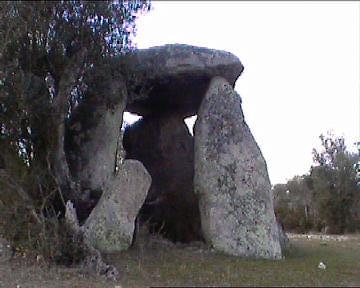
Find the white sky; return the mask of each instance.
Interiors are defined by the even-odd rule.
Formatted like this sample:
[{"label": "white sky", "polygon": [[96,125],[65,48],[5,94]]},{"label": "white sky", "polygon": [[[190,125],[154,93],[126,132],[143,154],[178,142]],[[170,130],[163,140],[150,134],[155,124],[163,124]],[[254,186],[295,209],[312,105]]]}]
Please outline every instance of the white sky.
[{"label": "white sky", "polygon": [[311,149],[319,144],[318,136],[331,130],[337,134],[344,136],[348,147],[355,151],[354,142],[360,140],[360,65],[359,28],[360,2],[297,2],[220,1],[204,2],[183,1],[177,2],[153,1],[153,10],[138,20],[136,41],[139,49],[171,43],[182,43],[229,51],[239,57],[245,67],[244,72],[237,81],[235,88],[242,98],[245,118],[266,159],[272,184],[284,182],[296,175],[307,173],[312,163]]}]

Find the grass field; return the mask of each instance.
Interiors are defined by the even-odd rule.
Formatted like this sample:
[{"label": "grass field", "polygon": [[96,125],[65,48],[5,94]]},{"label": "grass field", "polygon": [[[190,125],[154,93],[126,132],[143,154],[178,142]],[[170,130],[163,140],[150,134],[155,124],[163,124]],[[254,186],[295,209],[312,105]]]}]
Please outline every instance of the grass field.
[{"label": "grass field", "polygon": [[[360,237],[355,237],[345,241],[330,241],[299,239],[291,239],[290,246],[285,255],[285,259],[278,261],[256,260],[245,259],[207,252],[199,252],[202,250],[170,249],[166,250],[153,248],[140,256],[139,249],[125,252],[119,255],[112,255],[109,259],[122,271],[126,271],[122,282],[124,286],[134,287],[138,285],[169,286],[360,286]],[[318,267],[320,261],[324,262],[327,267],[324,271]]]},{"label": "grass field", "polygon": [[[290,246],[285,255],[285,259],[278,261],[254,260],[228,256],[197,247],[175,246],[167,246],[149,241],[144,247],[140,246],[115,255],[107,255],[105,258],[119,269],[121,276],[120,282],[110,282],[97,277],[80,275],[79,270],[61,267],[43,268],[37,263],[19,263],[11,262],[10,264],[0,263],[0,287],[15,287],[19,284],[21,288],[30,287],[112,287],[119,285],[123,287],[172,286],[360,286],[360,236],[358,235],[343,241],[296,238],[290,239]],[[321,260],[328,267],[324,270],[319,269],[318,265]]]}]

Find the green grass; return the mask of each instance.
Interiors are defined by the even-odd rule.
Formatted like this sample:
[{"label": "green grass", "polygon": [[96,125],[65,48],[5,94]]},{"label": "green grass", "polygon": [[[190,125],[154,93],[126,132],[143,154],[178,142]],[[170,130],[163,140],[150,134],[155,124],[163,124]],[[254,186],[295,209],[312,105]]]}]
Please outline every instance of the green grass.
[{"label": "green grass", "polygon": [[[289,248],[285,254],[285,259],[279,261],[257,260],[234,257],[216,253],[193,251],[181,248],[168,248],[154,245],[143,250],[135,249],[107,257],[109,262],[117,266],[122,275],[122,287],[163,286],[360,286],[360,237],[341,242],[335,241],[326,241],[299,239],[292,239]],[[321,260],[327,266],[326,270],[319,269],[318,265]]]}]

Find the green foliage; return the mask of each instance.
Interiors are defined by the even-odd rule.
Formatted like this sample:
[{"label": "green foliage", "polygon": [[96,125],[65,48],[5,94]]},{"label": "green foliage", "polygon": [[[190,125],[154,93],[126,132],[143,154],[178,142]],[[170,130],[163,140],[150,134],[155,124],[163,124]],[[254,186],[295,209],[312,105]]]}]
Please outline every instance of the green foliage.
[{"label": "green foliage", "polygon": [[355,164],[360,158],[356,155],[351,153],[346,150],[345,141],[342,137],[336,137],[330,134],[326,137],[321,134],[320,138],[323,149],[321,151],[313,150],[314,161],[316,166],[311,167],[310,174],[300,177],[296,176],[285,185],[281,186],[278,185],[274,186],[275,204],[276,212],[279,219],[283,222],[285,229],[307,231],[311,229],[321,230],[324,229],[330,233],[337,233],[352,232],[360,230],[360,192],[356,182],[356,173]]},{"label": "green foliage", "polygon": [[306,176],[301,177],[297,176],[287,182],[287,184],[279,184],[274,186],[275,206],[275,211],[277,218],[283,225],[286,231],[294,231],[302,233],[307,231],[313,228],[312,216],[313,212],[311,209],[311,191],[307,185]]},{"label": "green foliage", "polygon": [[[358,160],[358,161],[355,165],[356,175],[357,185],[360,190],[360,160]],[[360,141],[354,144],[358,145],[357,146],[357,149],[360,157]]]},{"label": "green foliage", "polygon": [[64,201],[54,163],[57,159],[53,157],[64,137],[63,124],[71,117],[73,108],[86,98],[86,92],[95,80],[113,76],[105,69],[99,69],[104,75],[95,75],[94,68],[107,62],[109,58],[121,55],[135,48],[130,36],[135,33],[135,21],[138,15],[150,9],[150,1],[73,1],[0,1],[0,233],[17,247],[24,247],[37,250],[50,260],[66,262],[77,262],[83,255],[82,241],[81,236],[75,236],[62,221]]},{"label": "green foliage", "polygon": [[314,180],[314,189],[318,193],[315,202],[319,212],[319,216],[323,221],[325,225],[329,227],[331,233],[342,233],[346,231],[353,231],[360,228],[360,223],[352,211],[360,209],[358,202],[360,192],[357,188],[356,183],[356,173],[354,166],[358,159],[356,155],[352,154],[346,150],[345,142],[342,137],[335,137],[331,134],[326,137],[320,136],[323,148],[323,152],[317,152],[315,149],[313,153],[315,162],[319,165],[312,168],[311,175]]},{"label": "green foliage", "polygon": [[71,264],[80,262],[85,256],[87,251],[82,241],[82,236],[76,233],[60,218],[53,205],[54,199],[58,195],[56,183],[51,175],[46,175],[47,171],[31,169],[18,156],[15,150],[6,152],[5,157],[6,169],[0,169],[0,235],[9,240],[13,247],[19,252],[33,251],[41,255],[50,262],[55,262],[65,264]]},{"label": "green foliage", "polygon": [[[46,166],[45,160],[47,153],[54,145],[56,126],[65,119],[56,117],[58,112],[63,110],[71,112],[72,108],[83,98],[88,85],[85,80],[91,74],[93,68],[103,62],[104,58],[112,57],[134,49],[134,45],[131,40],[131,34],[135,33],[135,20],[138,14],[150,8],[149,2],[143,1],[34,1],[5,1],[0,3],[0,137],[0,141],[6,141],[5,145],[13,145],[20,151],[22,159],[30,164],[34,160],[39,160]],[[71,86],[65,99],[61,99],[61,87]],[[80,71],[71,76],[75,79],[70,79],[71,72]]]},{"label": "green foliage", "polygon": [[83,233],[76,231],[74,231],[70,225],[66,223],[62,220],[58,220],[57,218],[52,218],[48,221],[50,226],[43,230],[49,235],[44,236],[43,242],[38,246],[44,250],[39,252],[43,255],[48,255],[50,262],[54,262],[58,264],[72,265],[81,263],[89,254],[88,247],[84,243]]}]

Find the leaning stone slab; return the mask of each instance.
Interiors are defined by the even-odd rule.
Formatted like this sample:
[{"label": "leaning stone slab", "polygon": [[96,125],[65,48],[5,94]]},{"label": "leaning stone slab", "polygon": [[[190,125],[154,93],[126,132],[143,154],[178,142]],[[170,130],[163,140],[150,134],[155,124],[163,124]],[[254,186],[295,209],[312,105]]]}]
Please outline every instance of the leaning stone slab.
[{"label": "leaning stone slab", "polygon": [[98,203],[90,214],[83,227],[86,241],[93,247],[103,253],[109,253],[121,251],[127,249],[131,244],[133,236],[135,219],[145,199],[151,183],[151,177],[142,164],[136,160],[126,160],[120,168],[119,172],[105,189]]},{"label": "leaning stone slab", "polygon": [[199,197],[199,203],[203,233],[207,242],[217,250],[233,255],[272,259],[281,259],[281,251],[277,226],[274,213],[270,182],[265,161],[257,144],[244,120],[240,97],[226,80],[220,77],[214,77],[211,82],[199,109],[194,131],[195,143],[195,171],[194,180],[195,192]]},{"label": "leaning stone slab", "polygon": [[[101,253],[96,249],[92,247],[90,243],[84,239],[83,247],[86,254],[82,262],[82,267],[85,271],[90,272],[96,273],[98,275],[103,276],[107,279],[116,280],[119,276],[119,272],[115,266],[107,264],[103,261]],[[74,234],[74,237],[84,237],[84,227],[79,225],[79,223],[76,211],[72,202],[70,200],[66,203],[65,220],[66,222],[72,230]]]}]

